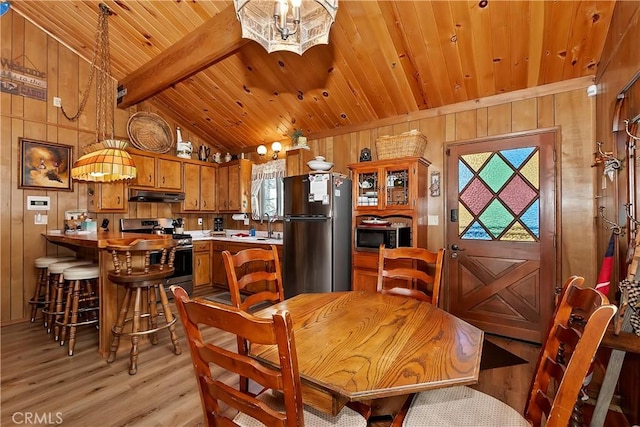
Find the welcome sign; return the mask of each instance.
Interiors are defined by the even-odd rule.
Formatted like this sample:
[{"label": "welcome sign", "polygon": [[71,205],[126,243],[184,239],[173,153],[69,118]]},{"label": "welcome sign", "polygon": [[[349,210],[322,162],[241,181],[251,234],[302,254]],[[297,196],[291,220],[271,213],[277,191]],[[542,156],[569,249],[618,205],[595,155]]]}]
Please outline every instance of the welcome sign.
[{"label": "welcome sign", "polygon": [[[27,56],[24,55],[14,60],[2,57],[0,61],[2,67],[0,71],[0,90],[3,92],[26,97],[46,102],[47,98],[47,88],[46,73],[41,71],[34,67],[28,67],[24,62],[30,62]],[[19,63],[20,59],[24,59],[23,63]]]}]

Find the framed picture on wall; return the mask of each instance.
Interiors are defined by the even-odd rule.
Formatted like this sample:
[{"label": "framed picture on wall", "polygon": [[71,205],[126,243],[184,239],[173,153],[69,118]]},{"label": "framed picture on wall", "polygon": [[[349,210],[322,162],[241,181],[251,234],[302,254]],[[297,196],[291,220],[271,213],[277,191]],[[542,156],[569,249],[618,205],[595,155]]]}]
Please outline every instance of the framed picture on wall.
[{"label": "framed picture on wall", "polygon": [[19,157],[18,166],[19,182],[18,187],[25,189],[72,191],[71,173],[72,161],[72,146],[33,140],[26,138],[19,138]]}]

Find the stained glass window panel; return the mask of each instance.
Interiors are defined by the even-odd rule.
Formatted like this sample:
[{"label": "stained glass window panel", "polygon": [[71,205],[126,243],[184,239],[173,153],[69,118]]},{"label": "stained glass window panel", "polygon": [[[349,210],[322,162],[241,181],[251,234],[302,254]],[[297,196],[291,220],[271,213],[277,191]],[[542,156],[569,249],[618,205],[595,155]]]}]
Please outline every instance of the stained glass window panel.
[{"label": "stained glass window panel", "polygon": [[500,199],[516,214],[520,214],[524,208],[528,206],[531,201],[537,196],[536,192],[528,186],[520,176],[516,176],[513,180],[510,181],[500,193]]},{"label": "stained glass window panel", "polygon": [[474,215],[478,215],[481,211],[493,197],[492,193],[480,179],[475,178],[460,196],[460,200],[465,203],[468,208]]},{"label": "stained glass window panel", "polygon": [[483,168],[479,175],[490,188],[495,192],[499,191],[500,189],[511,176],[513,174],[513,170],[499,155],[494,155]]},{"label": "stained glass window panel", "polygon": [[474,216],[470,213],[462,203],[459,203],[458,214],[459,234],[462,234],[469,224],[474,220]]},{"label": "stained glass window panel", "polygon": [[459,160],[459,176],[458,180],[459,186],[459,192],[463,190],[464,188],[474,176],[474,173],[467,167],[465,163]]},{"label": "stained glass window panel", "polygon": [[479,218],[483,225],[487,228],[494,238],[498,237],[502,234],[506,227],[510,225],[513,220],[513,215],[508,210],[497,198],[488,207]]},{"label": "stained glass window panel", "polygon": [[536,241],[539,237],[540,220],[539,205],[539,151],[537,147],[525,147],[521,148],[464,155],[459,160],[458,220],[459,234],[462,239],[524,241]]},{"label": "stained glass window panel", "polygon": [[522,222],[530,231],[536,238],[540,238],[539,231],[540,216],[539,211],[539,200],[537,200],[519,217]]},{"label": "stained glass window panel", "polygon": [[501,151],[501,153],[514,168],[518,169],[522,164],[530,155],[534,151],[534,147],[527,147],[523,148],[519,148]]},{"label": "stained glass window panel", "polygon": [[486,161],[491,155],[491,152],[486,152],[484,153],[476,153],[467,155],[463,155],[462,158],[470,167],[475,172],[479,171]]},{"label": "stained glass window panel", "polygon": [[486,231],[478,222],[474,222],[472,225],[463,236],[461,236],[462,239],[477,240],[492,240],[488,233]]},{"label": "stained glass window panel", "polygon": [[520,172],[524,178],[530,182],[535,189],[539,190],[539,154],[537,151],[526,164],[521,168]]}]

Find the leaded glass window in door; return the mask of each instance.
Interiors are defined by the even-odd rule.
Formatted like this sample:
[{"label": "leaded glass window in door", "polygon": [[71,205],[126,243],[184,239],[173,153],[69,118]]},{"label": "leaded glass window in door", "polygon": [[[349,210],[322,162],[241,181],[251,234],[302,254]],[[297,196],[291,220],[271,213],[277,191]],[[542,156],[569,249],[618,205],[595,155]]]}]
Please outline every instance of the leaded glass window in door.
[{"label": "leaded glass window in door", "polygon": [[458,213],[459,235],[461,239],[474,240],[522,241],[538,241],[540,236],[539,155],[538,146],[462,155],[458,160]]}]

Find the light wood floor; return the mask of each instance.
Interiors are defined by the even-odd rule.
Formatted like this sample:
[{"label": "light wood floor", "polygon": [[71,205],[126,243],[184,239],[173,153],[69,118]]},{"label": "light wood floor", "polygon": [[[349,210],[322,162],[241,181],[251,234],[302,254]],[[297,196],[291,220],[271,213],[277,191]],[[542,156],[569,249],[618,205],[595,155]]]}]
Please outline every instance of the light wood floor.
[{"label": "light wood floor", "polygon": [[[201,408],[188,350],[185,346],[181,324],[177,324],[183,353],[177,356],[173,354],[168,333],[161,331],[159,345],[153,346],[147,341],[142,342],[137,375],[128,375],[128,361],[129,341],[123,338],[116,362],[109,364],[97,353],[97,333],[89,327],[81,328],[73,357],[66,356],[66,346],[62,347],[47,334],[40,322],[22,323],[1,328],[1,410],[0,425],[51,425],[61,418],[63,425],[84,427],[99,426],[203,426]],[[497,397],[522,412],[539,346],[496,337],[488,339],[531,362],[527,364],[482,371],[476,388]],[[235,338],[218,333],[214,338],[234,348]],[[40,423],[24,422],[29,413],[38,415]],[[376,423],[375,427],[383,427],[385,423]]]}]

